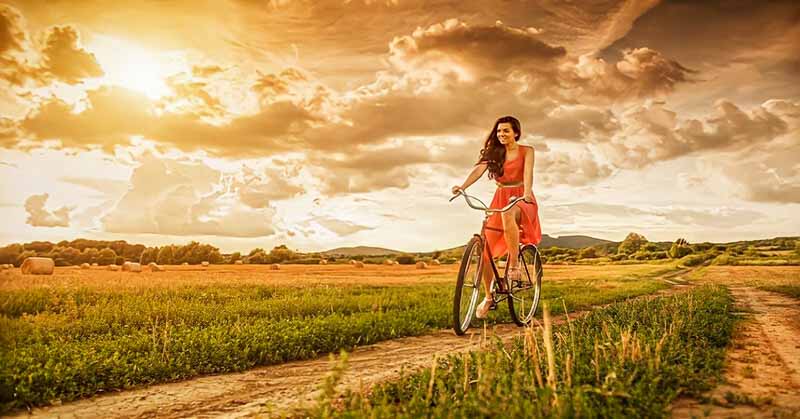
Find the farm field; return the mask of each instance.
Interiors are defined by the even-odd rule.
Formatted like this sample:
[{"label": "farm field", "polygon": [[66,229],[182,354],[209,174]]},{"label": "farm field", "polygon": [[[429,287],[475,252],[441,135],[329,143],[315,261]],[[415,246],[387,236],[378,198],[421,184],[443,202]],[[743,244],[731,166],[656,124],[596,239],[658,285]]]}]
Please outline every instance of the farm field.
[{"label": "farm field", "polygon": [[[449,326],[452,287],[457,267],[451,264],[418,271],[414,266],[367,265],[363,270],[341,265],[317,266],[284,266],[275,272],[267,266],[212,266],[208,268],[171,265],[166,272],[123,273],[99,269],[83,270],[58,267],[54,276],[22,276],[16,271],[7,271],[0,275],[0,342],[4,367],[0,381],[5,409],[67,401],[97,393],[195,377],[204,374],[240,371],[259,366],[312,358],[322,354],[404,336],[420,335]],[[652,278],[675,269],[668,265],[644,265],[594,266],[547,266],[543,299],[550,300],[554,310],[577,310],[663,289],[667,284]],[[503,307],[490,317],[490,324],[510,321]]]}]

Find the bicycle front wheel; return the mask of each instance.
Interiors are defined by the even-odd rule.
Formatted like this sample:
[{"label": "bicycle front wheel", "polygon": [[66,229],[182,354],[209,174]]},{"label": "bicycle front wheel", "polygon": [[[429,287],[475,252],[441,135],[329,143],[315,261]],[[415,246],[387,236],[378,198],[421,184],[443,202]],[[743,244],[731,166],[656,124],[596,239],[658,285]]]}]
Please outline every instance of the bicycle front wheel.
[{"label": "bicycle front wheel", "polygon": [[472,321],[481,291],[481,277],[482,263],[483,243],[480,237],[474,236],[466,245],[462,258],[455,290],[453,312],[453,326],[454,330],[457,335],[463,335],[469,327]]},{"label": "bicycle front wheel", "polygon": [[541,282],[543,274],[542,264],[540,254],[536,246],[532,245],[526,245],[521,250],[519,254],[520,279],[513,281],[510,285],[510,295],[508,299],[510,313],[512,318],[517,325],[522,326],[528,325],[534,317],[537,310],[541,292]]}]

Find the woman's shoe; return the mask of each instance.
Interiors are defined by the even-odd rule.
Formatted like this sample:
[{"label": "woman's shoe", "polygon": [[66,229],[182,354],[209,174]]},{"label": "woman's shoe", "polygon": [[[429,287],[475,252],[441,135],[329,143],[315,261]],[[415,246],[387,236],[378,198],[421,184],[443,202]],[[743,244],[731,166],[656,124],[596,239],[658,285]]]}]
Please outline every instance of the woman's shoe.
[{"label": "woman's shoe", "polygon": [[508,267],[507,277],[508,283],[511,284],[515,281],[519,281],[521,278],[521,272],[519,266]]},{"label": "woman's shoe", "polygon": [[476,316],[478,319],[482,319],[486,318],[490,310],[493,303],[493,298],[488,296],[479,304],[476,310]]}]

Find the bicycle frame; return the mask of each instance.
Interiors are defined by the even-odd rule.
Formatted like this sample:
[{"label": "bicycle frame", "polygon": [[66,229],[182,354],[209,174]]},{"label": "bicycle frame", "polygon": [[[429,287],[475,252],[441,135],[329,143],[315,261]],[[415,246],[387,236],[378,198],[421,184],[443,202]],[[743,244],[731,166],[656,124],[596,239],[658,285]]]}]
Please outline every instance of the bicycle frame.
[{"label": "bicycle frame", "polygon": [[[462,191],[457,191],[459,192],[448,200],[451,202],[460,195],[464,196],[467,205],[474,209],[484,211],[485,215],[482,224],[480,235],[475,235],[481,238],[482,248],[481,260],[478,264],[478,269],[482,281],[484,257],[483,252],[487,255],[493,274],[493,278],[489,287],[492,292],[494,305],[510,298],[511,285],[507,280],[508,263],[506,263],[505,270],[505,275],[501,277],[499,273],[490,249],[486,244],[486,233],[488,218],[495,213],[502,213],[509,210],[520,201],[524,201],[524,197],[513,197],[505,207],[497,209],[489,208],[479,199],[469,195]],[[482,206],[477,206],[472,203],[470,199],[478,201]],[[504,297],[497,297],[496,294],[504,294]],[[505,288],[499,289],[495,290],[495,287]],[[502,280],[503,286],[500,285]]]}]

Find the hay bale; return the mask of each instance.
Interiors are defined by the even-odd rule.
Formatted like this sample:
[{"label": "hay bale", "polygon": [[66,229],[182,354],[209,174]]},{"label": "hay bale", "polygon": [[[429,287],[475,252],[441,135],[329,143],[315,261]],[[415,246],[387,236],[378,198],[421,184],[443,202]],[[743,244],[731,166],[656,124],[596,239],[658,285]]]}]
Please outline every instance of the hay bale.
[{"label": "hay bale", "polygon": [[142,268],[140,263],[132,262],[124,262],[122,266],[122,271],[131,272],[142,272]]},{"label": "hay bale", "polygon": [[92,265],[90,266],[95,267],[99,266],[99,264],[95,262],[95,263],[90,264]]},{"label": "hay bale", "polygon": [[428,265],[424,261],[420,261],[416,263],[416,268],[419,269],[427,269]]},{"label": "hay bale", "polygon": [[272,264],[270,267],[271,270],[280,270],[280,265],[278,264]]},{"label": "hay bale", "polygon": [[52,258],[38,257],[27,257],[21,265],[22,274],[47,275],[53,275],[55,264]]},{"label": "hay bale", "polygon": [[389,259],[385,259],[387,260],[384,260],[384,265],[394,265],[395,263],[395,262]]},{"label": "hay bale", "polygon": [[440,261],[438,259],[434,259],[431,261],[431,265],[433,266],[437,266],[441,265]]},{"label": "hay bale", "polygon": [[152,272],[160,272],[164,271],[164,268],[154,262],[152,262],[148,264],[148,266]]},{"label": "hay bale", "polygon": [[200,264],[204,267],[207,267],[211,264],[207,261],[204,261]]},{"label": "hay bale", "polygon": [[321,259],[319,262],[320,265],[327,265],[328,263],[328,261],[324,259]]},{"label": "hay bale", "polygon": [[81,269],[90,269],[91,267],[89,263],[82,263],[80,266]]},{"label": "hay bale", "polygon": [[399,261],[394,261],[394,265],[399,265]]},{"label": "hay bale", "polygon": [[243,263],[243,261],[242,260],[238,260],[233,263],[237,265],[242,265]]},{"label": "hay bale", "polygon": [[357,268],[363,268],[365,267],[364,263],[360,261],[356,261],[356,263],[354,263],[354,267]]},{"label": "hay bale", "polygon": [[350,265],[354,265],[359,261],[357,261],[353,259],[352,259],[348,262]]},{"label": "hay bale", "polygon": [[107,269],[111,271],[118,271],[120,270],[120,266],[113,264],[112,265],[108,265]]},{"label": "hay bale", "polygon": [[187,266],[189,265],[188,262],[184,262],[180,264],[183,266]]}]

